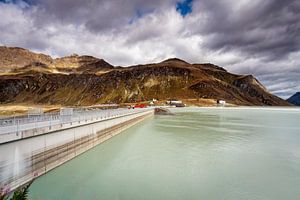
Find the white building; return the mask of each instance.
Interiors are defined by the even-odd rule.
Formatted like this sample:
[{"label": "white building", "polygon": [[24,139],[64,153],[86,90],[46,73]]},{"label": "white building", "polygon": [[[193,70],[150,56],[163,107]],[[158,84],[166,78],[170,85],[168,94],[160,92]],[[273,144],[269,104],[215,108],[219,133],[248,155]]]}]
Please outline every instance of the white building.
[{"label": "white building", "polygon": [[170,105],[182,104],[182,101],[180,100],[170,99],[172,100],[168,100],[166,103]]},{"label": "white building", "polygon": [[226,105],[226,101],[224,100],[217,100],[217,104],[220,106],[225,106]]}]

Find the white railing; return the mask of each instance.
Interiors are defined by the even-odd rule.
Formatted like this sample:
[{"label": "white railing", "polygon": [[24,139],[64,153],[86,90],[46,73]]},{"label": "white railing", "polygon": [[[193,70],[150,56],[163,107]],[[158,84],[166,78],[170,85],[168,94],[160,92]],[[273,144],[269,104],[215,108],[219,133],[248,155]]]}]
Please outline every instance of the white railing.
[{"label": "white railing", "polygon": [[[23,134],[27,134],[27,132],[32,131],[36,131],[32,134],[36,135],[51,131],[56,130],[63,128],[69,128],[71,127],[108,119],[131,114],[141,112],[152,109],[153,108],[144,108],[132,109],[120,108],[118,109],[114,109],[104,110],[100,109],[86,110],[80,110],[74,111],[73,115],[61,115],[58,113],[44,114],[37,116],[32,116],[16,117],[4,119],[0,119],[0,143],[7,140],[9,141],[13,140],[9,138],[19,139],[23,138]],[[9,139],[2,139],[7,138]]]}]

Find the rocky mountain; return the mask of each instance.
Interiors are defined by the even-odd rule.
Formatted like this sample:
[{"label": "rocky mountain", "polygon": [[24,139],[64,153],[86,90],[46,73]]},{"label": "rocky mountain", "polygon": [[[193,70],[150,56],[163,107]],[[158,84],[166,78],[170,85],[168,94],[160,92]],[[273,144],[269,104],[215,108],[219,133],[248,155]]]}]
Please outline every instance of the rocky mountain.
[{"label": "rocky mountain", "polygon": [[[186,99],[223,99],[230,103],[240,105],[276,105],[287,106],[291,104],[269,93],[263,85],[251,75],[239,75],[230,73],[218,66],[211,64],[192,64],[176,58],[170,59],[157,63],[127,67],[114,67],[105,61],[94,57],[73,55],[68,57],[53,59],[44,55],[46,59],[34,59],[39,55],[25,50],[26,54],[16,52],[12,55],[4,56],[10,54],[10,53],[1,53],[0,62],[2,67],[7,71],[13,66],[11,72],[0,75],[0,103],[22,103],[26,102],[31,103],[37,103],[71,105],[88,105],[102,103],[112,103],[137,102],[149,100],[154,98],[164,100],[171,98]],[[17,60],[24,60],[24,62],[18,62],[18,66],[13,64],[12,56]],[[3,60],[9,60],[10,57],[10,65],[6,67]]]},{"label": "rocky mountain", "polygon": [[114,68],[114,67],[102,59],[100,59],[90,56],[79,56],[75,54],[73,54],[73,55],[61,58],[54,59],[50,67],[55,68],[58,72],[73,73],[95,73],[99,71],[106,71]]},{"label": "rocky mountain", "polygon": [[292,104],[299,106],[300,106],[300,92],[298,92],[296,93],[286,100]]},{"label": "rocky mountain", "polygon": [[26,67],[31,65],[35,65],[35,63],[42,63],[46,65],[48,65],[52,62],[52,58],[51,57],[47,55],[34,53],[29,51],[29,50],[17,47],[10,47],[0,46],[0,72],[7,72],[16,70],[20,68]]},{"label": "rocky mountain", "polygon": [[20,74],[37,72],[44,73],[64,73],[62,74],[77,73],[79,74],[84,73],[95,73],[101,71],[108,71],[114,67],[102,59],[100,59],[90,56],[79,56],[75,54],[66,57],[58,58],[54,59],[47,55],[42,54],[38,54],[22,48],[16,47],[6,47],[0,46],[0,74],[9,74],[13,75]]}]

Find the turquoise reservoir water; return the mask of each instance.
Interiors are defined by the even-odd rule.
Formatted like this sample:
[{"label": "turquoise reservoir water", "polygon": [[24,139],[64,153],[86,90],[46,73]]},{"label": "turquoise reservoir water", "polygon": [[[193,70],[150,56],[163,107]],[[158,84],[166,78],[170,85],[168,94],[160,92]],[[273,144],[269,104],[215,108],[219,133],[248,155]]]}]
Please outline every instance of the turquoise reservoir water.
[{"label": "turquoise reservoir water", "polygon": [[291,200],[300,199],[300,110],[270,109],[256,109],[242,108],[236,109],[218,108],[214,109],[198,108],[172,109],[178,114],[174,116],[156,116],[137,125],[58,168],[37,179],[30,188],[30,198],[34,200],[56,200],[60,199],[67,200],[99,199],[108,200],[120,199],[129,200],[141,200],[145,199],[158,200],[188,199],[219,200]]}]

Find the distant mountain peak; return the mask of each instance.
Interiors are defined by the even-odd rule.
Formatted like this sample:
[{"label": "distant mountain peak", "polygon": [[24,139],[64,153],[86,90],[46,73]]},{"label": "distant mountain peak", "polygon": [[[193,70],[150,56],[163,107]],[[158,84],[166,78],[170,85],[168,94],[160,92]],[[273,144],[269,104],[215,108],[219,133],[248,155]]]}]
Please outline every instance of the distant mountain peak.
[{"label": "distant mountain peak", "polygon": [[36,53],[26,49],[18,47],[12,47],[0,46],[0,72],[5,73],[16,73],[18,74],[27,72],[34,71],[49,73],[55,72],[56,73],[70,74],[71,73],[95,73],[99,71],[106,71],[115,67],[104,60],[92,56],[86,55],[71,54],[71,55],[59,58],[53,59],[50,56],[39,53]]},{"label": "distant mountain peak", "polygon": [[289,102],[295,105],[300,106],[300,92],[296,92],[296,93],[286,100]]},{"label": "distant mountain peak", "polygon": [[181,63],[187,64],[191,64],[181,59],[177,58],[170,58],[168,59],[167,59],[161,62],[163,63],[170,62],[168,63],[172,62]]},{"label": "distant mountain peak", "polygon": [[12,47],[0,46],[0,71],[5,72],[18,69],[36,63],[43,63],[48,65],[52,62],[52,58],[50,56],[39,53],[35,53],[23,48],[17,47]]}]

